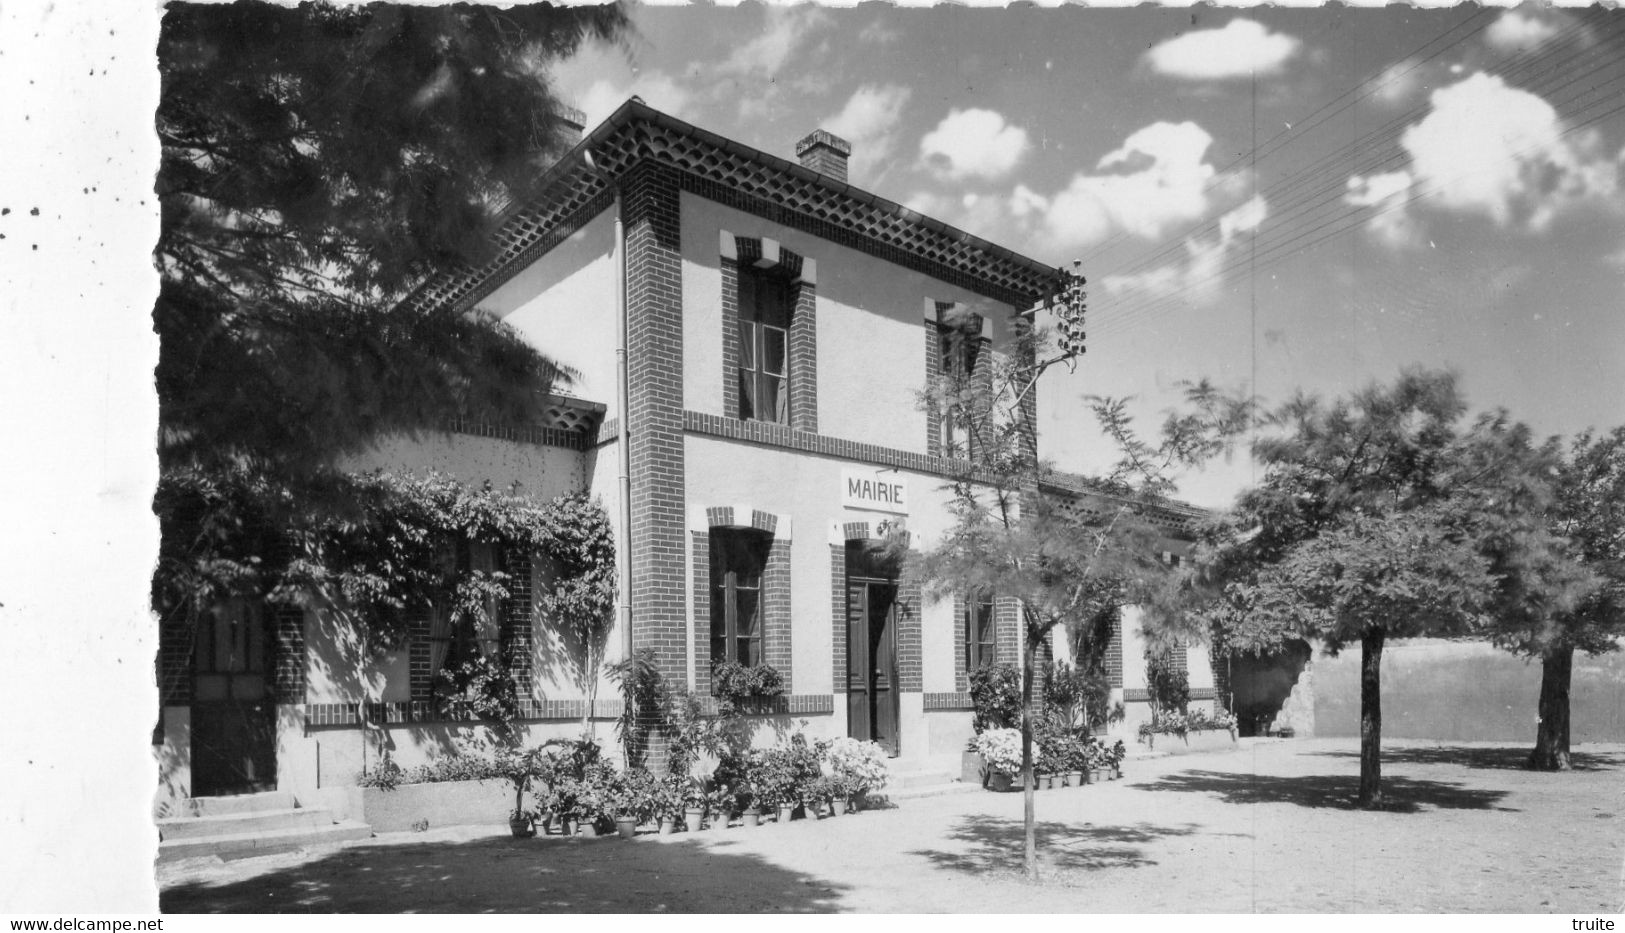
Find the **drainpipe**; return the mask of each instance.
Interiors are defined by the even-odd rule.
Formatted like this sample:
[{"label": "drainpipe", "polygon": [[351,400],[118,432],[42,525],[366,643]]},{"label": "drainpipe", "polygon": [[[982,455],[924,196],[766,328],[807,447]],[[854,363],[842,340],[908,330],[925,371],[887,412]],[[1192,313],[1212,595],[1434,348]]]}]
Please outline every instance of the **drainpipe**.
[{"label": "drainpipe", "polygon": [[618,574],[618,606],[623,658],[630,658],[632,651],[632,613],[630,601],[631,577],[630,561],[632,525],[630,487],[629,413],[627,289],[627,275],[621,197],[617,191],[614,201],[614,243],[616,291],[616,388],[619,436],[617,440],[618,480],[618,516],[620,527],[620,552],[616,554]]}]

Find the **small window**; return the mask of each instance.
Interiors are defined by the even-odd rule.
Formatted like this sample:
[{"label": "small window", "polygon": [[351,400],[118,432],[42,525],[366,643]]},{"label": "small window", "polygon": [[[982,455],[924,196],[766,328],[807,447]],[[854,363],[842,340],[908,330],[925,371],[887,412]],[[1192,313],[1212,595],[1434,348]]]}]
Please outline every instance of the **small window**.
[{"label": "small window", "polygon": [[766,661],[763,646],[763,575],[771,537],[763,532],[740,529],[714,529],[710,534],[711,556],[711,657],[713,664],[732,660],[744,665],[756,665]]},{"label": "small window", "polygon": [[478,613],[454,619],[453,570],[456,577],[468,577],[471,572],[490,574],[496,571],[495,548],[487,543],[461,541],[441,554],[441,563],[448,582],[444,604],[435,606],[430,619],[430,671],[437,675],[443,670],[453,670],[481,655],[494,660],[500,658],[500,600],[493,598],[485,600]]},{"label": "small window", "polygon": [[[955,314],[952,304],[938,303],[939,322],[937,328],[941,375],[953,391],[964,392],[974,389],[973,378],[979,362],[982,348],[982,320],[979,315]],[[951,402],[943,406],[938,427],[942,450],[951,455],[965,455],[970,453],[972,438],[969,420],[961,407]]]},{"label": "small window", "polygon": [[746,268],[740,270],[738,303],[739,415],[740,419],[788,423],[788,335],[793,297],[791,285],[783,275]]},{"label": "small window", "polygon": [[993,595],[985,591],[970,596],[965,607],[964,620],[965,663],[967,672],[996,663],[996,632]]}]

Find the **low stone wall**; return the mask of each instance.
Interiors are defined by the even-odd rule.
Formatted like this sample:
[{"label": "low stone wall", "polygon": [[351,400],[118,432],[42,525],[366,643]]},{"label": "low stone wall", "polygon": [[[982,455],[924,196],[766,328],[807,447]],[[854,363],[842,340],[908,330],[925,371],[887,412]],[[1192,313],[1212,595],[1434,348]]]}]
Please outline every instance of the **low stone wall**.
[{"label": "low stone wall", "polygon": [[[1383,653],[1381,676],[1383,737],[1438,740],[1534,742],[1541,669],[1539,663],[1528,661],[1485,643],[1417,639],[1391,642]],[[1625,654],[1615,652],[1594,658],[1576,653],[1571,682],[1571,742],[1625,742]],[[1314,734],[1323,737],[1359,736],[1359,645],[1354,643],[1335,658],[1317,654],[1313,662]]]},{"label": "low stone wall", "polygon": [[1183,754],[1199,752],[1231,750],[1237,746],[1237,740],[1234,734],[1227,730],[1203,730],[1187,733],[1184,737],[1166,733],[1153,733],[1144,737],[1145,741],[1140,746],[1143,750],[1171,754]]},{"label": "low stone wall", "polygon": [[[483,825],[504,824],[513,805],[514,793],[510,782],[494,780],[401,785],[391,790],[370,787],[354,788],[359,795],[360,811],[350,817],[364,821],[376,832],[397,832],[411,830],[426,823],[429,828],[459,825]],[[526,806],[531,806],[535,800],[527,793]]]}]

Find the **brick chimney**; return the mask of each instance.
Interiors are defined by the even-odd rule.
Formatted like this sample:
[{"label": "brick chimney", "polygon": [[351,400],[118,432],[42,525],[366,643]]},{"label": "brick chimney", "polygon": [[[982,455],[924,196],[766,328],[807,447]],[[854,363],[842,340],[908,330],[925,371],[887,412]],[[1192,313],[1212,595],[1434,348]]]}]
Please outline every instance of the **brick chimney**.
[{"label": "brick chimney", "polygon": [[851,150],[851,143],[819,128],[796,143],[796,155],[803,166],[823,174],[836,181],[847,183],[847,165]]},{"label": "brick chimney", "polygon": [[561,123],[568,131],[568,138],[571,143],[578,141],[584,136],[586,116],[584,111],[572,106],[562,105],[559,114]]}]

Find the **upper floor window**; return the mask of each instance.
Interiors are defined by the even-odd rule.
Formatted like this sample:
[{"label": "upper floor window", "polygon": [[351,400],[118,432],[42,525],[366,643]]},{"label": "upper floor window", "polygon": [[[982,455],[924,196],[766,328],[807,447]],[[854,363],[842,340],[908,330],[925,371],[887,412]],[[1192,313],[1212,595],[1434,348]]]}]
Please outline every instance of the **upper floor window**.
[{"label": "upper floor window", "polygon": [[757,530],[713,528],[710,535],[711,585],[711,660],[713,664],[730,660],[750,667],[764,662],[763,637],[763,576],[772,536]]},{"label": "upper floor window", "polygon": [[986,590],[969,595],[966,602],[963,621],[965,652],[965,664],[967,672],[996,663],[996,633],[993,595]]},{"label": "upper floor window", "polygon": [[973,448],[975,422],[968,404],[974,402],[978,386],[978,366],[982,361],[982,320],[979,315],[956,313],[952,304],[939,302],[937,332],[941,375],[950,389],[949,399],[940,409],[938,431],[942,450],[949,455],[968,455]]},{"label": "upper floor window", "polygon": [[791,284],[782,273],[742,267],[739,274],[738,317],[739,413],[741,419],[788,423],[788,338],[793,298]]}]

